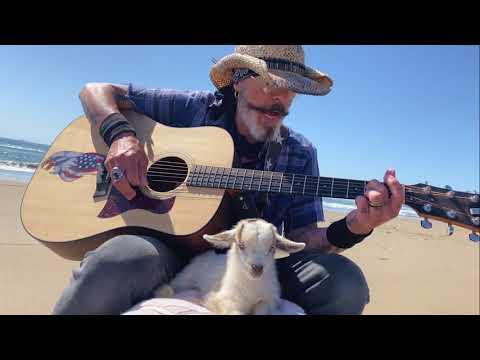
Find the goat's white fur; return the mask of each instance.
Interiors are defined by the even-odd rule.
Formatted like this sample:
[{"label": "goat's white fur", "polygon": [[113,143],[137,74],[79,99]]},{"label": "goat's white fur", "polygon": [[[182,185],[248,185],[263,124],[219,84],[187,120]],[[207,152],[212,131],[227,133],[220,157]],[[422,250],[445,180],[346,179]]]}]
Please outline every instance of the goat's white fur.
[{"label": "goat's white fur", "polygon": [[[279,235],[275,227],[271,224],[261,219],[246,219],[239,222],[233,229],[214,235],[204,235],[204,239],[208,241],[218,248],[230,248],[226,254],[218,254],[213,251],[208,251],[196,257],[167,285],[160,286],[154,293],[158,297],[169,297],[180,291],[194,289],[199,291],[205,307],[217,314],[271,314],[280,303],[280,287],[277,276],[274,253],[276,249],[284,253],[290,253],[302,250],[306,244],[291,241]],[[252,264],[263,266],[263,273],[257,277],[253,276]]]}]

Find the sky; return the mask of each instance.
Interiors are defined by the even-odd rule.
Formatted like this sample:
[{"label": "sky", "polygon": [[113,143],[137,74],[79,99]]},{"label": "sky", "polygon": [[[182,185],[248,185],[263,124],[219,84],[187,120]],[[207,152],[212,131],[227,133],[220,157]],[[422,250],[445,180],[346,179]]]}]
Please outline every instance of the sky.
[{"label": "sky", "polygon": [[[448,185],[457,190],[479,191],[479,46],[433,45],[391,46],[305,45],[306,64],[330,75],[334,82],[332,93],[321,97],[301,95],[296,98],[285,123],[305,136],[317,147],[320,175],[325,176],[364,180],[382,179],[386,168],[395,167],[400,182],[411,185],[424,182],[441,187]],[[151,88],[160,87],[184,90],[215,90],[208,76],[213,58],[217,60],[233,51],[234,45],[128,46],[77,45],[61,46],[0,46],[0,136],[50,145],[55,138],[70,122],[84,113],[77,95],[85,83],[92,82],[132,83]]]}]

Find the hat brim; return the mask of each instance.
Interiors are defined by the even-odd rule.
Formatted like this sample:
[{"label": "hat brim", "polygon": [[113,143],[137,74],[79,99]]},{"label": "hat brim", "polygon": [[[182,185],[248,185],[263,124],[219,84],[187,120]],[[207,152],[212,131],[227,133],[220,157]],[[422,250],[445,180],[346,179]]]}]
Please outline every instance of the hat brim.
[{"label": "hat brim", "polygon": [[247,55],[241,54],[232,54],[223,58],[213,65],[210,73],[210,77],[214,85],[219,89],[232,84],[232,78],[234,69],[243,68],[247,68],[257,73],[262,80],[266,81],[266,84],[289,89],[297,93],[311,95],[315,95],[319,96],[328,94],[331,90],[333,83],[329,76],[311,68],[305,66],[306,71],[304,75],[299,74],[287,71],[268,69],[264,60]]},{"label": "hat brim", "polygon": [[309,95],[320,96],[327,95],[331,90],[332,81],[326,76],[318,80],[314,80],[310,78],[294,73],[285,71],[275,70],[270,70],[269,73],[273,84],[277,87],[286,88],[296,93]]}]

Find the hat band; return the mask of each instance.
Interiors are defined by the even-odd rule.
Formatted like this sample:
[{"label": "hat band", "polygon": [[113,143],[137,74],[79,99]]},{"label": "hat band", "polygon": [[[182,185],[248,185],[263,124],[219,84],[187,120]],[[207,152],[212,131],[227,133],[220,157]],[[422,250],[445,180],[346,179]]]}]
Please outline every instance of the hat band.
[{"label": "hat band", "polygon": [[260,58],[265,61],[267,65],[267,68],[271,70],[277,70],[286,71],[294,73],[296,73],[303,76],[305,74],[306,70],[305,66],[302,64],[282,59],[274,58]]},{"label": "hat band", "polygon": [[[265,61],[269,70],[278,70],[290,72],[298,74],[303,76],[305,73],[305,66],[301,64],[282,59],[270,58],[259,58]],[[232,80],[233,83],[236,83],[248,77],[255,77],[259,75],[252,70],[247,68],[241,68],[239,69],[235,69],[233,73]]]}]

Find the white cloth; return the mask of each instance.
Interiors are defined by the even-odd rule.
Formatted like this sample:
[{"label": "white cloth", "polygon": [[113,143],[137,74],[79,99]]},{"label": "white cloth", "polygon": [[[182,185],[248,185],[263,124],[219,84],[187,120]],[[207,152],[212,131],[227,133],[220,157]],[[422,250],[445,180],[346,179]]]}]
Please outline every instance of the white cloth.
[{"label": "white cloth", "polygon": [[[154,298],[143,301],[133,307],[121,315],[216,315],[201,305],[199,298],[198,292],[193,290],[189,290],[176,294],[174,298]],[[305,315],[304,311],[297,305],[291,302],[282,299],[280,305],[273,315]]]}]

